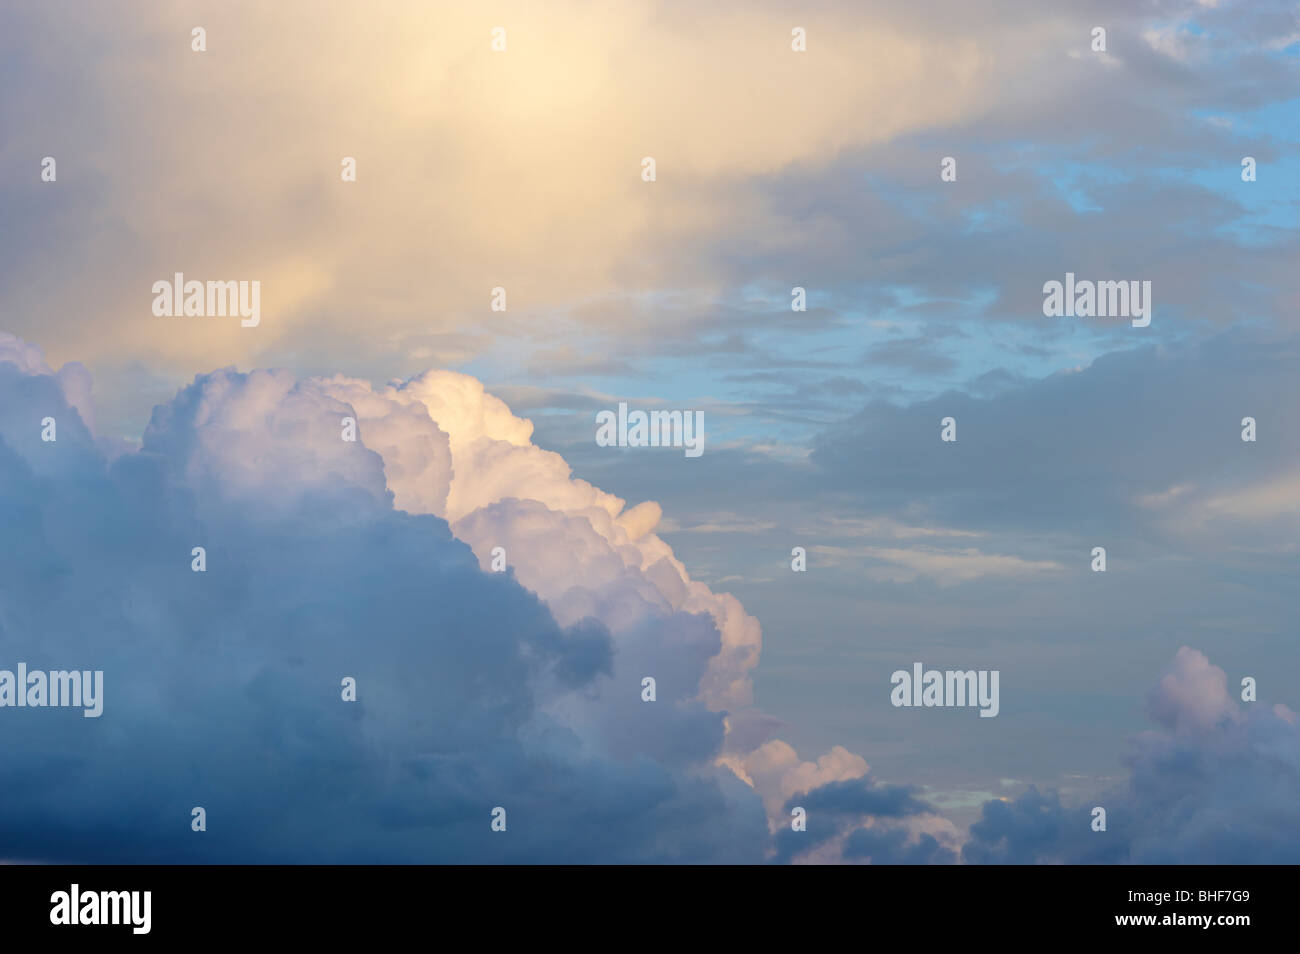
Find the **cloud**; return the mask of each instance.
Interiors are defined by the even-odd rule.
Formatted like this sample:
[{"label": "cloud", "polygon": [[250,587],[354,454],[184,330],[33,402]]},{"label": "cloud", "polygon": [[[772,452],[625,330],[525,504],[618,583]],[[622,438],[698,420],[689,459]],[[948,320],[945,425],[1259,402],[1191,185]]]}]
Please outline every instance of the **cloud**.
[{"label": "cloud", "polygon": [[[1300,860],[1300,728],[1287,706],[1240,702],[1227,690],[1227,675],[1198,651],[1183,646],[1148,696],[1148,715],[1159,728],[1137,735],[1126,761],[1130,774],[1127,784],[1086,804],[1064,804],[1059,794],[1031,789],[1012,802],[988,801],[963,850],[964,860],[974,863],[1293,864]],[[1107,809],[1107,831],[1091,831],[1092,807]]]},{"label": "cloud", "polygon": [[[879,781],[862,758],[839,746],[811,761],[774,736],[783,726],[746,703],[762,635],[737,601],[694,581],[654,532],[661,511],[649,501],[634,507],[572,477],[561,457],[531,445],[531,427],[465,375],[437,371],[382,388],[339,376],[301,380],[281,371],[205,373],[156,410],[138,452],[106,454],[72,403],[90,394],[82,369],[54,372],[34,348],[0,336],[0,518],[12,532],[0,560],[0,630],[12,664],[105,671],[104,716],[92,721],[60,709],[12,709],[0,724],[9,756],[0,777],[14,795],[0,812],[0,846],[9,858],[79,861],[758,861],[907,863],[1094,862],[1296,861],[1295,809],[1300,793],[1300,729],[1287,707],[1237,702],[1224,671],[1184,646],[1147,697],[1154,729],[1134,738],[1127,785],[1095,797],[1108,811],[1108,832],[1090,831],[1091,807],[1033,787],[1013,801],[988,801],[966,839],[912,786]],[[510,572],[485,572],[493,547],[505,547]],[[337,694],[344,675],[358,680],[358,702],[346,704]],[[488,811],[507,807],[508,833],[490,832]],[[209,832],[189,831],[190,808],[207,809]],[[642,676],[656,676],[658,701],[640,701]],[[207,572],[191,572],[192,547],[206,547]],[[808,811],[808,831],[789,829],[794,806]],[[343,440],[341,421],[358,419],[358,441]],[[40,440],[43,419],[57,420],[57,441]]]},{"label": "cloud", "polygon": [[1149,694],[1147,708],[1152,719],[1178,736],[1204,736],[1222,725],[1239,722],[1243,717],[1227,691],[1225,671],[1211,665],[1203,653],[1182,646],[1178,652],[1170,670]]},{"label": "cloud", "polygon": [[837,745],[814,762],[801,761],[794,748],[785,742],[773,739],[765,742],[751,751],[731,754],[723,760],[740,776],[762,793],[772,815],[780,819],[784,803],[797,792],[807,791],[832,782],[856,779],[865,777],[870,769],[864,759]]},{"label": "cloud", "polygon": [[[284,372],[212,371],[156,409],[140,451],[107,458],[68,399],[78,382],[53,375],[32,349],[4,337],[0,367],[0,516],[8,530],[0,565],[0,624],[8,667],[103,669],[104,713],[98,720],[64,709],[8,709],[0,725],[7,755],[0,779],[13,794],[0,812],[0,847],[5,857],[65,861],[761,861],[768,829],[759,799],[734,774],[713,764],[725,731],[722,717],[695,698],[722,640],[708,612],[659,611],[614,628],[589,615],[564,624],[512,574],[487,573],[441,517],[394,509],[393,498],[420,499],[412,484],[432,476],[429,500],[440,499],[450,453],[476,427],[504,443],[525,439],[517,422],[491,413],[458,416],[449,436],[413,403],[340,400],[354,385],[337,380],[298,381]],[[645,705],[631,676],[651,669],[663,678],[659,703]],[[559,513],[512,497],[492,505],[529,507],[565,532],[580,537]],[[390,491],[385,473],[390,459],[364,443],[372,429],[401,466]],[[361,416],[361,441],[343,441],[340,417]],[[507,833],[491,833],[489,811],[500,804],[509,812]],[[208,832],[189,830],[193,806],[207,809]],[[191,572],[193,546],[206,547],[207,572]],[[341,701],[340,681],[357,679],[358,702]],[[57,441],[40,441],[41,419],[57,419]],[[608,599],[631,582],[617,575],[604,586]]]},{"label": "cloud", "polygon": [[787,805],[786,818],[797,805],[807,812],[807,831],[796,831],[789,825],[777,833],[777,860],[823,862],[846,861],[891,864],[952,863],[956,857],[957,831],[918,796],[914,787],[883,784],[865,775],[857,778],[830,782],[794,796]]},{"label": "cloud", "polygon": [[[663,513],[652,500],[634,506],[574,477],[564,459],[531,443],[532,427],[468,375],[436,370],[381,388],[341,375],[301,380],[282,370],[204,373],[154,411],[139,451],[105,457],[67,400],[82,384],[79,374],[55,375],[34,348],[5,337],[0,376],[16,397],[32,391],[61,422],[59,442],[40,443],[32,401],[7,400],[3,446],[12,450],[10,506],[61,511],[56,528],[29,517],[30,537],[14,538],[13,592],[44,568],[57,567],[42,593],[71,607],[95,600],[94,612],[37,640],[37,608],[17,604],[6,628],[27,631],[31,652],[87,654],[89,633],[114,633],[99,649],[114,702],[106,719],[127,739],[148,737],[156,763],[126,743],[92,758],[75,735],[59,740],[78,771],[106,782],[116,758],[147,780],[173,762],[190,786],[160,785],[174,799],[205,805],[214,821],[235,811],[250,840],[185,841],[166,835],[166,821],[125,799],[118,807],[146,826],[131,858],[389,860],[474,857],[533,860],[557,857],[558,835],[479,844],[484,812],[511,795],[520,815],[541,820],[552,797],[601,815],[599,799],[641,783],[657,796],[635,798],[644,825],[655,813],[725,811],[735,818],[692,848],[667,836],[655,845],[608,832],[587,845],[600,860],[702,860],[715,849],[733,860],[761,860],[769,849],[763,835],[739,848],[727,840],[755,824],[765,833],[791,793],[866,773],[866,762],[839,747],[810,764],[770,734],[779,725],[749,705],[762,631],[737,600],[694,581],[654,531]],[[307,796],[307,776],[351,794],[361,811],[380,799],[416,836],[409,846],[394,835],[366,849],[315,836],[308,856],[297,841],[329,815]],[[303,798],[302,821],[269,837],[252,787],[271,781],[234,765],[245,747],[285,777],[276,796]],[[94,472],[99,480],[68,507],[64,482],[34,505],[36,485],[19,479],[37,467],[76,487]],[[407,799],[434,800],[464,770],[447,817]],[[342,675],[357,677],[361,700],[352,709],[334,694]],[[12,771],[59,776],[31,752]],[[123,858],[125,832],[87,850]],[[58,821],[52,808],[16,819],[47,828]],[[333,819],[342,837],[355,839],[368,822]],[[78,550],[79,533],[107,523],[94,548]],[[208,571],[190,572],[191,547],[206,547]],[[639,696],[644,676],[656,678],[655,705]],[[508,573],[490,573],[496,548],[504,550]],[[87,823],[100,832],[113,819],[95,811]],[[194,716],[172,719],[170,706],[192,705]],[[595,785],[584,799],[556,786]],[[48,804],[71,811],[76,796],[64,794]],[[284,827],[288,802],[266,807]],[[190,753],[171,727],[200,739]],[[204,762],[206,748],[223,753],[224,761]],[[404,707],[426,714],[404,725]],[[354,419],[357,441],[344,439]],[[548,786],[530,785],[535,770]]]},{"label": "cloud", "polygon": [[1013,556],[983,553],[976,548],[959,548],[915,547],[910,549],[891,547],[862,547],[851,549],[829,546],[817,546],[812,550],[833,560],[843,560],[846,556],[877,562],[865,568],[865,576],[877,582],[908,583],[924,577],[932,580],[941,586],[951,586],[987,577],[1016,579],[1031,578],[1064,570],[1063,566],[1053,561],[1032,561]]},{"label": "cloud", "polygon": [[[959,0],[942,0],[923,17],[901,5],[832,4],[806,12],[809,52],[791,52],[789,14],[775,5],[725,2],[702,14],[679,0],[634,0],[593,16],[584,4],[558,2],[542,17],[526,2],[493,8],[512,39],[506,54],[489,49],[491,23],[477,12],[395,2],[386,18],[344,7],[318,17],[307,4],[148,5],[131,22],[57,2],[2,12],[3,53],[21,79],[0,102],[12,148],[0,199],[14,223],[0,259],[0,308],[10,326],[57,358],[85,360],[123,406],[100,404],[116,435],[158,400],[139,380],[158,375],[172,387],[197,367],[288,365],[303,376],[341,368],[379,380],[434,365],[469,368],[488,381],[569,391],[597,371],[625,384],[634,370],[679,383],[725,353],[733,369],[782,369],[796,395],[743,394],[752,415],[787,424],[835,417],[862,370],[862,328],[968,325],[978,338],[1007,325],[1034,337],[1043,356],[1027,363],[1016,339],[956,351],[886,343],[873,356],[872,394],[913,396],[922,373],[958,361],[946,386],[988,372],[986,350],[1005,352],[1012,371],[1039,371],[1097,353],[1107,335],[1041,329],[1041,282],[1066,270],[1108,275],[1118,260],[1155,282],[1159,329],[1264,316],[1286,325],[1297,301],[1286,124],[1257,121],[1295,86],[1295,59],[1262,47],[1295,29],[1294,11],[1274,0],[1203,11],[1191,5],[1092,4],[1125,65],[1103,70],[1087,49],[1087,24],[1023,0],[982,5],[978,18]],[[158,320],[148,310],[152,283],[180,269],[197,278],[261,280],[262,325]],[[1215,56],[1191,71],[1142,43],[1141,31],[1191,20],[1214,38]],[[786,337],[789,287],[797,279],[811,294],[797,343]],[[1223,156],[1259,158],[1262,176],[1246,190]],[[53,151],[61,163],[58,183],[42,183],[25,165]],[[938,183],[936,159],[958,152],[959,182]],[[209,51],[193,54],[187,40],[196,17],[207,25]],[[642,183],[638,162],[647,153],[659,159],[660,180]],[[845,380],[839,393],[825,392],[808,367]],[[358,182],[338,180],[342,156],[358,158]],[[1104,127],[1059,121],[1070,113],[1107,116]],[[493,287],[509,289],[509,311],[488,310]],[[1207,112],[1234,116],[1233,130],[1199,120]]]},{"label": "cloud", "polygon": [[[376,391],[367,383],[337,376],[310,384],[338,400],[354,400],[363,439],[382,453],[383,461],[421,461],[407,473],[386,467],[387,485],[401,508],[445,517],[458,538],[470,544],[484,569],[491,567],[493,549],[501,547],[514,578],[541,597],[564,626],[592,617],[603,620],[618,637],[660,633],[660,624],[695,633],[701,625],[686,617],[702,615],[704,630],[715,628],[721,644],[696,643],[708,670],[701,685],[698,678],[676,683],[679,689],[717,710],[744,707],[752,701],[750,675],[761,648],[761,627],[731,595],[714,593],[690,576],[665,542],[652,532],[663,514],[654,500],[628,507],[626,501],[577,478],[563,457],[532,444],[533,423],[515,416],[475,378],[449,371],[431,371]],[[650,672],[624,673],[637,684]],[[378,421],[383,431],[372,440],[372,425]]]},{"label": "cloud", "polygon": [[1120,819],[1111,819],[1112,829],[1104,834],[1090,831],[1091,813],[1089,807],[1063,807],[1058,792],[1042,792],[1033,786],[1013,801],[995,800],[985,803],[980,819],[971,826],[970,839],[962,848],[962,859],[971,864],[1029,864],[1049,861],[1075,863],[1118,863],[1123,860],[1123,850],[1112,824]]},{"label": "cloud", "polygon": [[[892,514],[910,505],[922,507],[928,518],[955,527],[1063,532],[1085,525],[1114,538],[1140,530],[1145,538],[1193,540],[1216,548],[1225,535],[1253,536],[1276,516],[1286,518],[1279,526],[1292,526],[1295,473],[1300,472],[1300,442],[1284,428],[1279,430],[1269,409],[1295,407],[1300,397],[1290,366],[1300,345],[1294,335],[1236,331],[1197,343],[1110,353],[1078,371],[1064,372],[985,398],[954,392],[901,407],[875,401],[815,439],[812,461],[824,471],[826,489],[859,488],[877,513]],[[1268,435],[1253,443],[1241,441],[1241,420],[1248,415],[1268,423]],[[949,416],[957,420],[957,442],[939,441],[940,420]]]},{"label": "cloud", "polygon": [[902,828],[864,827],[854,830],[846,840],[843,849],[843,856],[846,861],[868,860],[876,864],[888,863],[914,865],[951,863],[956,857],[951,847],[945,845],[933,835],[923,832],[915,836]]},{"label": "cloud", "polygon": [[[978,41],[960,34],[930,38],[852,6],[806,19],[816,56],[792,54],[790,17],[779,10],[735,4],[705,11],[673,2],[633,0],[597,11],[572,1],[540,11],[528,3],[501,3],[489,19],[474,9],[397,2],[383,18],[363,8],[338,7],[321,17],[310,3],[149,6],[132,19],[64,4],[4,12],[4,51],[21,71],[29,98],[3,97],[13,155],[55,155],[60,165],[56,190],[6,185],[4,200],[35,233],[29,243],[7,243],[4,270],[0,303],[30,338],[46,324],[26,316],[59,314],[95,358],[130,356],[174,368],[254,361],[268,352],[344,356],[327,330],[349,330],[363,314],[367,332],[347,346],[368,360],[474,342],[448,342],[469,317],[486,313],[490,288],[507,286],[513,315],[656,285],[665,274],[698,290],[714,280],[675,250],[685,239],[724,233],[756,212],[756,203],[719,186],[956,118],[979,106],[982,81],[996,65]],[[263,321],[255,334],[217,322],[160,326],[149,310],[149,287],[181,268],[199,278],[261,280]],[[207,52],[190,50],[190,30],[199,19],[207,32]],[[357,159],[356,184],[339,181],[343,156]],[[641,182],[641,159],[657,159],[659,182]],[[507,51],[493,53],[491,29],[507,29]],[[116,249],[110,269],[93,252],[108,241]],[[554,255],[555,222],[563,221],[565,256]],[[81,281],[59,280],[73,261]],[[63,250],[46,261],[31,248]],[[62,353],[62,334],[46,342]]]},{"label": "cloud", "polygon": [[[781,740],[771,739],[751,749],[729,751],[721,761],[762,794],[775,840],[773,862],[826,863],[856,862],[887,863],[943,863],[955,860],[958,831],[919,796],[915,787],[884,784],[873,777],[865,760],[838,745],[814,761],[801,760],[792,746]],[[792,826],[794,808],[805,810],[806,830],[796,831]]]}]

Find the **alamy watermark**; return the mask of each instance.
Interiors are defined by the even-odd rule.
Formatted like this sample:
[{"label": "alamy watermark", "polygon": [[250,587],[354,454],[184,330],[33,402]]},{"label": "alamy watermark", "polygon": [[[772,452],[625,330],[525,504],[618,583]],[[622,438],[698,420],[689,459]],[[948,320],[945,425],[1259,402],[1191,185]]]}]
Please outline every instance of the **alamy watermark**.
[{"label": "alamy watermark", "polygon": [[1064,283],[1054,280],[1046,282],[1042,289],[1044,295],[1043,314],[1048,317],[1116,317],[1131,318],[1132,327],[1147,327],[1151,320],[1151,281],[1076,281],[1074,272],[1067,272]]},{"label": "alamy watermark", "polygon": [[924,670],[922,662],[915,662],[911,673],[905,670],[895,671],[891,677],[891,703],[896,707],[949,707],[980,706],[980,718],[996,717],[1000,711],[999,695],[1000,670],[943,671]]},{"label": "alamy watermark", "polygon": [[703,411],[629,411],[626,402],[620,402],[617,413],[612,410],[601,410],[596,415],[597,428],[595,438],[598,446],[639,447],[683,447],[687,458],[699,457],[704,450]]},{"label": "alamy watermark", "polygon": [[183,273],[174,273],[173,281],[161,280],[155,282],[151,288],[155,296],[152,306],[153,315],[160,317],[213,317],[240,316],[242,327],[256,327],[260,322],[260,281],[185,281]]},{"label": "alamy watermark", "polygon": [[85,718],[98,718],[103,712],[103,671],[28,671],[26,663],[20,662],[17,666],[17,673],[9,670],[0,670],[0,707],[81,707]]},{"label": "alamy watermark", "polygon": [[130,925],[135,935],[149,934],[151,927],[151,891],[82,891],[77,883],[72,883],[69,891],[56,891],[51,896],[50,923],[56,925]]}]

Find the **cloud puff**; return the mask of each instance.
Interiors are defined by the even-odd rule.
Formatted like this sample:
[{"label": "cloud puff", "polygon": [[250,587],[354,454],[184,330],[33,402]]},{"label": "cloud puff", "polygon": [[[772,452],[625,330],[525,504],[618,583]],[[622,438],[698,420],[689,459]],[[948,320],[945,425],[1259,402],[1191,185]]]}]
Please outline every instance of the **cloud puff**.
[{"label": "cloud puff", "polygon": [[[625,501],[575,477],[562,456],[531,444],[532,422],[514,416],[505,404],[468,375],[438,369],[376,391],[367,383],[339,377],[312,381],[312,386],[356,408],[366,444],[380,451],[385,462],[419,460],[420,467],[387,468],[387,484],[400,508],[446,517],[457,537],[471,544],[485,570],[491,567],[493,550],[500,546],[516,579],[543,599],[562,624],[572,625],[587,617],[599,618],[629,648],[633,632],[648,633],[647,625],[677,616],[703,615],[717,631],[721,645],[694,643],[708,661],[704,681],[677,682],[675,692],[696,695],[713,709],[740,708],[752,702],[751,670],[758,662],[762,628],[731,595],[717,594],[692,578],[665,542],[653,533],[662,513],[652,500],[628,508]],[[695,626],[681,619],[666,628]],[[639,679],[654,672],[628,673],[626,677]],[[660,652],[661,665],[672,665],[666,653]]]},{"label": "cloud puff", "polygon": [[[1013,802],[987,802],[962,852],[965,860],[976,863],[1066,862],[1071,863],[1197,864],[1296,863],[1300,860],[1300,732],[1294,713],[1285,706],[1238,702],[1227,690],[1227,675],[1199,652],[1184,646],[1148,696],[1148,714],[1160,728],[1139,735],[1126,762],[1132,774],[1126,786],[1083,805],[1065,805],[1058,794],[1031,789]],[[1091,831],[1092,807],[1107,809],[1107,832]]]},{"label": "cloud puff", "polygon": [[957,831],[918,796],[918,790],[911,786],[883,784],[865,775],[858,778],[829,782],[792,798],[786,805],[786,817],[798,806],[807,811],[807,831],[796,831],[788,825],[777,834],[777,861],[901,863],[951,863],[956,859]]},{"label": "cloud puff", "polygon": [[[814,761],[801,761],[792,745],[774,738],[750,750],[727,752],[722,761],[763,795],[775,841],[773,860],[778,862],[823,863],[857,862],[886,863],[942,863],[954,861],[959,838],[957,830],[919,797],[914,787],[883,784],[871,776],[867,761],[838,745]],[[796,807],[806,812],[806,830],[796,831],[791,825]]]},{"label": "cloud puff", "polygon": [[763,793],[770,813],[780,820],[785,802],[798,792],[805,792],[829,783],[863,778],[870,769],[865,760],[837,745],[814,762],[801,761],[794,748],[784,741],[772,739],[749,751],[728,754],[724,760],[739,775]]}]

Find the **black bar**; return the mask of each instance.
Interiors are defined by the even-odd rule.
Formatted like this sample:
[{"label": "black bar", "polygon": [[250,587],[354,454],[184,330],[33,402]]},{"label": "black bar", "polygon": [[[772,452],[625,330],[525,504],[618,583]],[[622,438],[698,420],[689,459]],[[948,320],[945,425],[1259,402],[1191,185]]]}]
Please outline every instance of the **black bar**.
[{"label": "black bar", "polygon": [[[1108,936],[1130,935],[1150,941],[1198,934],[1227,942],[1287,929],[1294,869],[1283,867],[978,867],[754,868],[426,867],[231,866],[221,867],[102,866],[0,866],[0,909],[7,939],[160,942],[291,938],[298,942],[411,936],[451,941],[453,925],[484,941],[522,932],[541,942],[549,933],[573,939],[591,930],[621,929],[620,935],[593,935],[611,942],[655,935],[664,939],[705,934],[763,940],[771,931],[824,932],[827,939],[845,929],[863,939],[880,936],[871,929],[911,925],[927,939],[1003,940]],[[121,911],[120,924],[52,924],[59,891],[69,896],[74,883],[86,914],[86,896],[103,892],[139,892],[140,907],[127,907],[119,894],[107,900]],[[131,913],[141,927],[144,891],[149,891],[149,932],[135,933]],[[1120,918],[1154,916],[1152,923],[1117,923]],[[1185,919],[1211,917],[1208,928]]]}]

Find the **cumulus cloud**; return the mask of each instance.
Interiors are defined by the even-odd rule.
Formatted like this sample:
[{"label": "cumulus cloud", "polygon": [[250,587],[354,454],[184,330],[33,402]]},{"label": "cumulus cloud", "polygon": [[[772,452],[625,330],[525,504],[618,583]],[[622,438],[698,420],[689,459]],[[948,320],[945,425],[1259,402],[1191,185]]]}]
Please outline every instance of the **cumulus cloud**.
[{"label": "cumulus cloud", "polygon": [[[963,849],[963,859],[973,863],[1067,863],[1200,864],[1295,863],[1300,860],[1300,730],[1289,707],[1258,702],[1242,703],[1228,689],[1227,674],[1198,651],[1183,646],[1147,698],[1148,714],[1157,727],[1136,737],[1126,763],[1131,773],[1126,785],[1086,803],[1066,804],[1058,793],[1031,789],[1015,800],[987,802]],[[1107,832],[1091,831],[1092,807],[1107,809]]]},{"label": "cumulus cloud", "polygon": [[[648,500],[629,508],[626,501],[577,478],[563,457],[532,444],[532,423],[513,415],[505,404],[468,375],[438,369],[378,390],[363,382],[337,377],[311,382],[331,397],[354,402],[366,443],[380,451],[385,462],[419,460],[421,467],[387,468],[387,484],[401,508],[445,517],[457,537],[471,545],[485,570],[491,567],[493,550],[500,546],[516,579],[543,599],[561,623],[572,626],[588,616],[602,620],[630,651],[636,633],[658,632],[659,623],[688,632],[700,628],[687,617],[702,615],[717,632],[721,645],[691,641],[704,655],[708,669],[702,684],[679,673],[669,686],[674,693],[699,697],[713,709],[742,708],[752,701],[751,669],[758,663],[761,627],[732,596],[715,593],[693,580],[665,542],[652,532],[662,515],[658,504]],[[624,675],[639,684],[643,672]]]},{"label": "cumulus cloud", "polygon": [[[748,751],[730,751],[721,760],[762,794],[776,842],[772,859],[779,862],[820,863],[948,863],[955,860],[960,837],[954,826],[922,799],[915,787],[884,784],[872,776],[867,761],[838,745],[814,761],[801,760],[794,748],[782,740],[771,739]],[[806,829],[798,832],[791,825],[795,808],[804,809]]]},{"label": "cumulus cloud", "polygon": [[769,812],[781,822],[780,810],[786,801],[798,792],[805,792],[829,783],[857,779],[867,776],[869,767],[865,760],[837,745],[814,762],[801,761],[795,749],[786,742],[773,739],[750,751],[730,754],[723,760],[740,776],[764,793]]},{"label": "cumulus cloud", "polygon": [[[6,710],[4,784],[13,794],[0,812],[0,851],[5,857],[81,861],[762,860],[768,832],[760,799],[731,772],[713,763],[725,734],[723,718],[698,697],[721,640],[712,616],[683,579],[675,598],[612,628],[592,613],[563,622],[513,574],[489,574],[441,516],[413,511],[445,508],[454,467],[468,481],[487,474],[478,457],[448,465],[472,425],[462,416],[443,429],[414,401],[380,402],[339,379],[298,381],[284,372],[212,371],[156,409],[139,452],[108,458],[73,405],[79,380],[53,374],[33,349],[6,337],[0,346],[0,517],[8,531],[0,563],[0,623],[7,665],[104,670],[104,713],[98,720],[60,709]],[[504,496],[483,506],[516,506],[555,523],[554,548],[582,538],[568,516],[530,500]],[[524,451],[524,430],[488,410],[470,447],[484,440]],[[660,672],[665,684],[657,705],[641,704],[635,673]],[[497,804],[508,809],[508,833],[491,833],[488,813]],[[340,420],[360,417],[360,441],[343,441]],[[207,809],[208,832],[189,830],[193,806]],[[191,548],[206,547],[207,572],[191,572]],[[341,701],[340,681],[357,679],[358,702]],[[57,441],[39,439],[44,417],[58,420]],[[617,573],[594,587],[613,601]],[[611,516],[605,534],[631,541]]]}]

